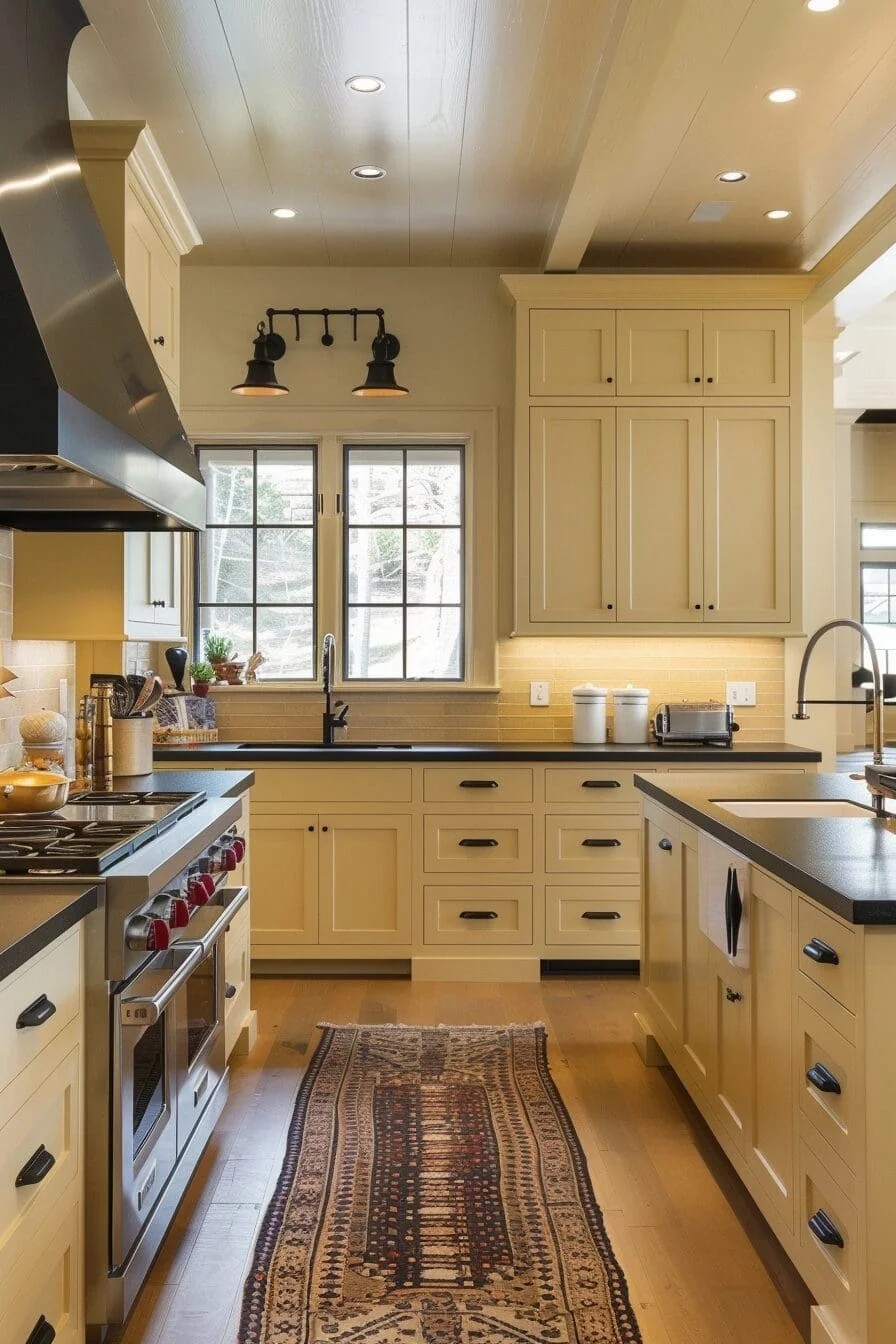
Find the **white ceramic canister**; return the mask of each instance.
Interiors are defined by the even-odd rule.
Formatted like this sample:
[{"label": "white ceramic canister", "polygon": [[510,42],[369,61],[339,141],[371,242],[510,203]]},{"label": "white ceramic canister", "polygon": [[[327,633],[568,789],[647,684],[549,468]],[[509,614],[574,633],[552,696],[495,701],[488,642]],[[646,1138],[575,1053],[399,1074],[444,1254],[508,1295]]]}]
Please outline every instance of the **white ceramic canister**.
[{"label": "white ceramic canister", "polygon": [[153,768],[153,750],[152,733],[154,721],[152,715],[121,718],[113,718],[112,723],[112,748],[114,764],[115,775],[140,775],[149,774]]},{"label": "white ceramic canister", "polygon": [[614,723],[613,730],[613,741],[619,743],[645,743],[649,742],[648,721],[648,707],[649,689],[629,686],[612,690]]},{"label": "white ceramic canister", "polygon": [[573,742],[586,744],[605,743],[607,739],[606,722],[606,709],[607,689],[588,683],[572,688],[573,710],[573,727],[572,738]]}]

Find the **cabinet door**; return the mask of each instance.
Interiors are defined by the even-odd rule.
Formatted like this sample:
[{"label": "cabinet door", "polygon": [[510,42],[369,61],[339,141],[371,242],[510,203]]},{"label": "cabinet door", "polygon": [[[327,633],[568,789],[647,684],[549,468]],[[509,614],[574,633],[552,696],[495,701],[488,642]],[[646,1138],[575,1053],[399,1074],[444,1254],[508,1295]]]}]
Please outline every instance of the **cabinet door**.
[{"label": "cabinet door", "polygon": [[410,816],[405,815],[330,815],[320,816],[320,877],[319,940],[321,944],[393,944],[410,942],[411,838]]},{"label": "cabinet door", "polygon": [[703,394],[702,371],[702,314],[698,311],[676,310],[634,310],[617,313],[617,396],[699,396]]},{"label": "cabinet door", "polygon": [[706,311],[703,315],[703,369],[707,395],[728,396],[788,396],[790,388],[789,312],[785,311],[745,311]]},{"label": "cabinet door", "polygon": [[318,819],[316,815],[267,815],[254,806],[251,813],[250,849],[252,857],[251,933],[254,955],[290,956],[290,950],[318,942]]},{"label": "cabinet door", "polygon": [[790,614],[790,455],[788,410],[757,408],[706,410],[704,430],[704,616],[707,621],[787,622]]},{"label": "cabinet door", "polygon": [[126,193],[125,216],[125,284],[136,312],[160,369],[174,386],[178,384],[179,296],[179,262],[169,249],[136,192],[130,186]]},{"label": "cabinet door", "polygon": [[651,1010],[660,1017],[662,1029],[678,1043],[682,1034],[683,1010],[682,948],[683,942],[683,849],[675,822],[660,809],[646,803],[644,807],[643,904],[643,938],[641,968],[642,985]]},{"label": "cabinet door", "polygon": [[751,1052],[750,984],[748,972],[729,963],[723,954],[711,948],[715,1057],[713,1063],[713,1094],[716,1114],[737,1148],[743,1151],[749,1131],[752,1074]]},{"label": "cabinet door", "polygon": [[615,395],[615,311],[543,309],[530,312],[530,396],[586,396]]},{"label": "cabinet door", "polygon": [[150,547],[150,584],[157,635],[160,639],[166,634],[179,635],[181,631],[181,549],[182,541],[180,533],[159,532],[151,534]]},{"label": "cabinet door", "polygon": [[697,846],[682,840],[683,916],[684,921],[682,963],[683,967],[682,1068],[707,1095],[711,1095],[714,1084],[715,1023],[713,1011],[712,984],[711,944],[700,928],[699,907],[700,896],[698,879],[699,869]]},{"label": "cabinet door", "polygon": [[760,1186],[787,1226],[792,1226],[795,1201],[794,1153],[794,1116],[791,989],[792,977],[792,891],[754,867],[751,876],[752,1099],[747,1159]]},{"label": "cabinet door", "polygon": [[153,533],[125,533],[124,546],[125,582],[125,620],[128,633],[137,636],[152,637],[152,632],[145,629],[154,625],[156,609],[154,605],[153,580],[153,562],[154,540]]},{"label": "cabinet door", "polygon": [[566,407],[530,410],[530,536],[529,541],[530,619],[541,622],[615,621],[615,450],[615,410]]},{"label": "cabinet door", "polygon": [[629,408],[619,411],[619,442],[617,462],[617,530],[618,534],[617,613],[619,621],[662,622],[699,622],[702,618],[703,531],[702,526],[702,411],[695,409]]}]

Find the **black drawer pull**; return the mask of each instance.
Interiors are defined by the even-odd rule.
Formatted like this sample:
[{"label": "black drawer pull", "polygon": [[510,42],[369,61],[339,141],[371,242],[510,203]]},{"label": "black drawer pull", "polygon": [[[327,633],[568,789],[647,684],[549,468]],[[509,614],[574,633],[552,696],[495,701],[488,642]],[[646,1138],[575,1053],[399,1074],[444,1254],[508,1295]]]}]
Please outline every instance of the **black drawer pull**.
[{"label": "black drawer pull", "polygon": [[39,1319],[24,1344],[52,1344],[56,1337],[56,1333],[55,1329],[45,1316],[41,1315]]},{"label": "black drawer pull", "polygon": [[498,919],[497,912],[490,910],[464,910],[459,913],[459,918],[469,920]]},{"label": "black drawer pull", "polygon": [[475,837],[473,838],[463,838],[458,841],[459,846],[464,847],[498,847],[499,841],[494,838]]},{"label": "black drawer pull", "polygon": [[617,911],[583,911],[580,917],[587,920],[611,920],[620,919],[622,915]]},{"label": "black drawer pull", "polygon": [[584,839],[581,843],[583,847],[598,848],[619,847],[622,842],[616,838],[601,838],[589,837]]},{"label": "black drawer pull", "polygon": [[827,943],[818,938],[813,938],[803,947],[803,954],[810,959],[821,964],[838,965],[840,960],[837,951]]},{"label": "black drawer pull", "polygon": [[670,838],[663,837],[658,843],[659,850],[660,849],[667,852],[671,852],[673,848],[673,843]]},{"label": "black drawer pull", "polygon": [[816,1063],[806,1072],[806,1080],[821,1092],[840,1095],[842,1090],[838,1079],[822,1064]]},{"label": "black drawer pull", "polygon": [[617,780],[587,779],[581,782],[581,787],[586,788],[598,789],[621,788],[621,782]]},{"label": "black drawer pull", "polygon": [[808,1227],[815,1237],[823,1244],[840,1248],[844,1248],[844,1242],[842,1236],[828,1214],[824,1210],[820,1209],[808,1219]]},{"label": "black drawer pull", "polygon": [[229,982],[225,982],[224,993],[225,999],[230,999],[234,997],[237,991],[237,986]]},{"label": "black drawer pull", "polygon": [[55,1164],[55,1157],[42,1144],[28,1160],[19,1172],[15,1180],[15,1188],[40,1184]]},{"label": "black drawer pull", "polygon": [[49,1000],[46,994],[42,994],[20,1013],[16,1022],[17,1030],[41,1025],[57,1012],[56,1005]]},{"label": "black drawer pull", "polygon": [[498,782],[491,779],[464,779],[459,782],[459,788],[476,789],[490,789],[499,787]]}]

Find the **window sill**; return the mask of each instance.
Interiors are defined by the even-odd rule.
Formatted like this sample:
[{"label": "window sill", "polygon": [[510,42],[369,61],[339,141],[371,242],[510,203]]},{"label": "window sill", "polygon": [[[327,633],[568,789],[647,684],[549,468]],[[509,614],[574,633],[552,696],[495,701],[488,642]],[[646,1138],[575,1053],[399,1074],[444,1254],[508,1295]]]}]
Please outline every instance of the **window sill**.
[{"label": "window sill", "polygon": [[[405,694],[446,696],[455,695],[497,695],[501,689],[499,685],[477,685],[455,682],[436,683],[398,682],[378,682],[364,683],[354,682],[334,684],[332,694],[347,697],[374,694],[401,695]],[[247,685],[214,684],[209,688],[212,696],[235,694],[285,693],[303,695],[318,699],[324,694],[321,684],[303,681],[269,680]]]}]

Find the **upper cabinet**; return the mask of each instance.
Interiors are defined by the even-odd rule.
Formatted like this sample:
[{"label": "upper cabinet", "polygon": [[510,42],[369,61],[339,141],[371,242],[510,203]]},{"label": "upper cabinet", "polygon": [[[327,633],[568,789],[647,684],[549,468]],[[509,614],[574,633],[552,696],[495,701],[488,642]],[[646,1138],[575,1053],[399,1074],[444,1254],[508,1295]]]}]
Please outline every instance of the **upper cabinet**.
[{"label": "upper cabinet", "polygon": [[780,635],[799,632],[802,588],[801,477],[802,301],[812,286],[804,277],[627,275],[505,276],[501,281],[516,303],[517,366],[515,438],[515,634],[697,633],[711,625],[721,633]]}]

